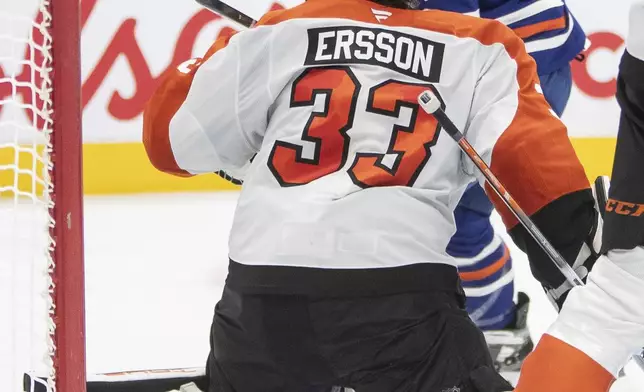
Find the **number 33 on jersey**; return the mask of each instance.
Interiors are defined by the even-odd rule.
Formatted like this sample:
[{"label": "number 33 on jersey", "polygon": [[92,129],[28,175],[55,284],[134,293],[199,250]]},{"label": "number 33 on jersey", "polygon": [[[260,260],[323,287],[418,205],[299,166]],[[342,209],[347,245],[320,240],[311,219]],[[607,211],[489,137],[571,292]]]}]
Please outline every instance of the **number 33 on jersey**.
[{"label": "number 33 on jersey", "polygon": [[[402,108],[409,108],[409,115],[405,123],[397,123],[387,129],[387,122],[374,119],[370,134],[371,138],[384,140],[385,132],[391,134],[386,145],[378,151],[362,151],[354,153],[347,172],[354,183],[361,187],[384,185],[412,186],[431,154],[430,147],[436,143],[440,128],[436,120],[417,108],[416,99],[419,93],[433,86],[427,82],[439,82],[444,45],[407,34],[375,28],[341,27],[308,29],[308,46],[305,63],[309,67],[292,84],[290,107],[314,107],[319,96],[323,103],[319,110],[313,109],[301,137],[302,141],[313,143],[313,157],[304,157],[302,145],[277,140],[268,161],[271,171],[282,186],[302,185],[342,169],[347,163],[351,140],[350,132],[355,122],[357,110],[400,120]],[[407,75],[424,82],[417,83],[393,79],[385,80],[375,85],[365,86],[356,75],[361,70],[355,65],[368,65],[386,68],[400,74]],[[351,64],[356,68],[336,64]]]}]

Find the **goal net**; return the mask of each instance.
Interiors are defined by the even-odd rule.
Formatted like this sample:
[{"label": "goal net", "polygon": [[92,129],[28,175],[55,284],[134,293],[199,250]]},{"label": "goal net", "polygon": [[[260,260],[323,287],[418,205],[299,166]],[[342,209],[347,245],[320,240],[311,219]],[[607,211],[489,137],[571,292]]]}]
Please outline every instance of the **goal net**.
[{"label": "goal net", "polygon": [[26,391],[83,391],[85,382],[83,313],[82,227],[80,171],[80,94],[78,16],[79,0],[0,0],[0,390],[9,392]]}]

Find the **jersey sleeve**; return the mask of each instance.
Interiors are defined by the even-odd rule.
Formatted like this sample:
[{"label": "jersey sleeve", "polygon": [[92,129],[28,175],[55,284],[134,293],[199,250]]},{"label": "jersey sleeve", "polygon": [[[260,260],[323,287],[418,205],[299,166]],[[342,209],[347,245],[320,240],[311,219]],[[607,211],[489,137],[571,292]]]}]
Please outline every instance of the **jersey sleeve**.
[{"label": "jersey sleeve", "polygon": [[[587,177],[568,137],[566,127],[550,108],[541,92],[534,62],[526,52],[522,41],[505,27],[497,23],[498,43],[490,46],[491,55],[482,67],[473,99],[465,135],[489,165],[500,181],[527,214],[531,216],[539,228],[568,262],[572,264],[591,230],[595,216],[592,194]],[[558,287],[565,279],[553,263],[489,186],[485,185],[486,192],[497,209],[516,244],[528,255],[533,275],[546,287]],[[465,160],[466,170],[478,176],[480,182],[485,180],[469,160]]]},{"label": "jersey sleeve", "polygon": [[494,19],[508,26],[525,42],[527,50],[536,61],[540,75],[546,75],[559,70],[579,54],[589,42],[581,26],[574,17],[563,0],[543,0],[535,1],[513,0],[479,0],[480,16],[484,18]]},{"label": "jersey sleeve", "polygon": [[244,169],[261,144],[267,123],[267,113],[272,100],[267,88],[270,64],[267,63],[271,34],[267,29],[253,29],[241,33],[220,37],[210,49],[204,58],[188,61],[166,75],[148,103],[144,113],[144,143],[151,163],[159,170],[181,176],[186,176],[223,170],[232,175]]},{"label": "jersey sleeve", "polygon": [[560,0],[544,0],[536,1],[510,0],[478,0],[481,16],[485,18],[495,19],[510,27],[521,39],[526,39],[546,33],[564,29],[567,27],[567,10],[564,1]]},{"label": "jersey sleeve", "polygon": [[[549,106],[542,93],[534,61],[525,51],[523,42],[509,33],[503,37],[503,46],[497,45],[495,52],[482,68],[474,95],[466,136],[483,157],[489,162],[493,171],[527,213],[532,215],[553,201],[570,193],[589,188],[589,184],[583,168],[569,140],[566,127]],[[517,225],[517,220],[490,188],[485,187],[509,229]],[[506,28],[498,26],[499,34],[509,32]],[[483,179],[468,161],[471,171]]]}]

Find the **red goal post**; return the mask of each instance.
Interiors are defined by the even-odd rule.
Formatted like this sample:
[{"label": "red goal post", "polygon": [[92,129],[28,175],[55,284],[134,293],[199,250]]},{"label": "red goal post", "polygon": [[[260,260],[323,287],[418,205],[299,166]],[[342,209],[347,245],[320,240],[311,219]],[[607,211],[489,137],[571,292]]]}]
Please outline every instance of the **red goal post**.
[{"label": "red goal post", "polygon": [[57,245],[53,249],[53,258],[56,264],[53,274],[56,331],[53,338],[56,348],[54,367],[57,388],[60,392],[73,391],[83,392],[86,388],[85,331],[83,240],[82,153],[80,46],[80,0],[50,0],[53,68],[52,86],[53,122],[52,154],[53,206],[51,213],[56,223],[50,232]]},{"label": "red goal post", "polygon": [[23,391],[23,376],[33,384],[26,389],[45,389],[45,379],[48,391],[82,392],[86,390],[83,242],[80,40],[80,0],[0,0],[0,333],[0,390],[10,392]]}]

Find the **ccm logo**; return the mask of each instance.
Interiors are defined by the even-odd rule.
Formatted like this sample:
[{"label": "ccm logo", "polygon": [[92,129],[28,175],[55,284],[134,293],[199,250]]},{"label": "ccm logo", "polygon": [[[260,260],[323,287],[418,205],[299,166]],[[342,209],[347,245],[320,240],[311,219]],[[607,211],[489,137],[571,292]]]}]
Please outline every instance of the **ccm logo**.
[{"label": "ccm logo", "polygon": [[638,217],[644,215],[644,204],[629,203],[612,199],[609,199],[606,206],[606,212],[614,212],[620,215]]}]

